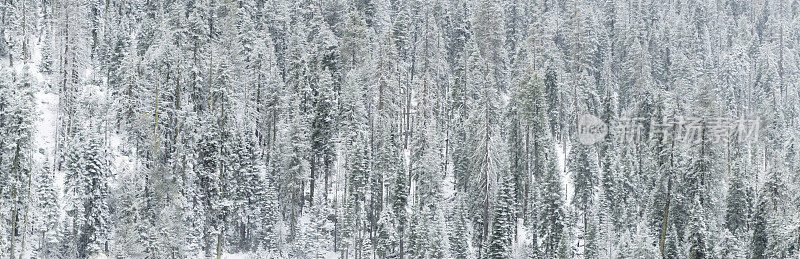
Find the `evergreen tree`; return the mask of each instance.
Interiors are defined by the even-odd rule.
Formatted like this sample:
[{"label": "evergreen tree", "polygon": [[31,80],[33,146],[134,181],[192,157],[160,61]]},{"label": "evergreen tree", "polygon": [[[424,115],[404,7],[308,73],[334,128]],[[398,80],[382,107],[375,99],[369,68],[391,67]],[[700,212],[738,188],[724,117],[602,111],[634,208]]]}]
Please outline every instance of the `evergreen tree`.
[{"label": "evergreen tree", "polygon": [[262,178],[262,170],[259,169],[257,162],[261,160],[253,136],[236,136],[233,147],[230,154],[232,157],[229,169],[232,176],[231,184],[238,186],[232,194],[233,208],[231,220],[229,224],[233,226],[230,241],[233,247],[240,251],[252,251],[258,246],[257,242],[265,238],[258,235],[256,222],[265,222],[261,220],[262,215],[259,206],[263,206],[263,199],[265,184]]},{"label": "evergreen tree", "polygon": [[91,133],[82,131],[72,143],[72,147],[67,155],[67,174],[65,179],[69,179],[65,184],[65,196],[69,202],[67,209],[67,216],[65,224],[72,233],[61,242],[69,244],[66,253],[82,258],[108,253],[108,229],[109,208],[107,203],[108,195],[107,177],[108,177],[107,165],[101,149],[99,139],[94,138]]},{"label": "evergreen tree", "polygon": [[94,255],[107,254],[108,248],[108,220],[109,214],[107,201],[108,195],[108,190],[107,179],[109,176],[106,159],[103,155],[103,150],[101,150],[99,139],[92,139],[87,144],[84,156],[85,162],[86,177],[89,181],[86,189],[87,203],[84,207],[86,211],[86,223],[85,228],[82,232],[86,241],[86,247],[84,248],[79,245],[79,251],[85,251],[86,255]]},{"label": "evergreen tree", "polygon": [[590,243],[594,243],[594,240],[590,240],[591,232],[595,231],[594,226],[593,209],[596,203],[594,199],[597,182],[598,168],[595,154],[595,150],[593,146],[586,146],[579,144],[571,148],[573,159],[570,159],[570,166],[573,173],[574,193],[572,203],[579,212],[581,216],[579,225],[583,226],[582,230],[584,238],[584,250],[589,250]]},{"label": "evergreen tree", "polygon": [[745,185],[744,172],[743,172],[737,168],[733,173],[729,184],[727,201],[726,223],[727,229],[734,233],[745,232],[748,228],[748,222],[752,213],[751,205],[752,203],[751,193]]},{"label": "evergreen tree", "polygon": [[[234,255],[269,258],[341,257],[346,258],[471,258],[475,257],[592,258],[795,258],[798,253],[798,111],[795,23],[800,1],[752,3],[730,0],[711,5],[694,1],[653,2],[631,1],[432,1],[363,0],[319,1],[256,0],[114,1],[48,1],[20,0],[0,2],[0,199],[0,254],[7,257],[80,258],[222,258]],[[609,132],[594,145],[579,144],[575,123],[582,113],[599,116]],[[759,118],[758,126],[750,129],[747,120]]]},{"label": "evergreen tree", "polygon": [[514,197],[514,185],[512,179],[503,179],[502,186],[498,193],[498,198],[495,207],[494,216],[492,224],[492,230],[491,243],[487,254],[489,258],[512,258],[512,243],[515,239],[514,235],[516,232],[515,212],[514,211],[516,201]]},{"label": "evergreen tree", "polygon": [[700,203],[699,198],[695,198],[690,220],[689,224],[689,234],[688,238],[690,243],[689,254],[689,258],[698,259],[709,257],[711,256],[708,251],[707,244],[707,231],[705,222],[705,218],[702,206]]},{"label": "evergreen tree", "polygon": [[39,234],[40,242],[38,249],[37,254],[43,257],[55,257],[59,255],[57,250],[58,246],[59,234],[58,230],[59,222],[59,218],[58,211],[59,207],[57,194],[54,177],[54,171],[46,162],[37,175],[36,182],[37,198],[38,202],[36,207],[39,212],[36,222],[38,227],[35,232]]},{"label": "evergreen tree", "polygon": [[752,243],[751,245],[752,249],[751,256],[753,258],[767,258],[767,252],[769,239],[767,229],[767,220],[768,212],[766,199],[760,196],[759,202],[754,213],[753,218],[753,223],[752,227],[753,231]]},{"label": "evergreen tree", "polygon": [[565,215],[563,207],[562,188],[561,173],[556,169],[554,158],[552,153],[548,153],[545,159],[546,168],[543,183],[542,199],[539,229],[542,240],[541,247],[544,257],[558,257],[559,245],[564,237],[564,225]]},{"label": "evergreen tree", "polygon": [[453,212],[451,216],[450,227],[451,227],[450,240],[451,253],[454,257],[461,258],[471,258],[469,243],[471,239],[468,232],[469,228],[467,205],[463,194],[457,194],[455,198],[457,200],[453,209]]},{"label": "evergreen tree", "polygon": [[407,177],[404,171],[399,171],[395,179],[395,184],[393,208],[396,219],[397,232],[399,237],[399,254],[405,254],[404,248],[404,244],[406,229],[408,225],[407,205],[408,199],[408,192]]}]

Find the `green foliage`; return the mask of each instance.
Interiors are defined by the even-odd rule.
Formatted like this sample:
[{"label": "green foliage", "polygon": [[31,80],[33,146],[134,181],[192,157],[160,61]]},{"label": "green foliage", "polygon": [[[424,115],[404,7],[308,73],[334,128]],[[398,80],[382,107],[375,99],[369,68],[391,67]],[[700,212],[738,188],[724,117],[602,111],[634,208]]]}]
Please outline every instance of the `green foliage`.
[{"label": "green foliage", "polygon": [[492,223],[492,230],[488,254],[488,258],[512,258],[512,243],[515,238],[516,229],[515,214],[514,210],[516,201],[514,195],[514,187],[512,179],[503,179],[501,187],[498,193],[498,198],[495,207],[494,215]]}]

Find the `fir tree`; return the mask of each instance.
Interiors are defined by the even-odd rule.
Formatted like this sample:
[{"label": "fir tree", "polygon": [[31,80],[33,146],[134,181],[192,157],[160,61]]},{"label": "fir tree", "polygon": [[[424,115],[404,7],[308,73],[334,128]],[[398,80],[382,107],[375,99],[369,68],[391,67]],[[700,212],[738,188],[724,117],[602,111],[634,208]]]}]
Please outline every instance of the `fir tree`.
[{"label": "fir tree", "polygon": [[559,243],[560,245],[564,236],[564,222],[565,216],[563,206],[561,174],[556,168],[554,158],[552,153],[547,153],[549,154],[545,157],[546,169],[543,181],[542,204],[542,210],[540,216],[540,221],[539,225],[542,241],[541,245],[544,257],[558,257]]},{"label": "fir tree", "polygon": [[515,227],[516,225],[514,207],[515,209],[514,187],[512,179],[504,179],[502,182],[502,187],[499,191],[497,201],[495,205],[494,217],[492,224],[492,230],[491,243],[487,254],[489,258],[511,258],[512,243],[515,239],[514,235],[516,232]]},{"label": "fir tree", "polygon": [[46,162],[37,175],[36,182],[37,198],[38,201],[37,208],[39,212],[36,223],[38,227],[35,232],[39,234],[40,242],[38,249],[38,255],[44,257],[54,257],[58,255],[58,247],[59,234],[58,230],[59,220],[58,209],[59,209],[57,192],[55,188],[54,171]]},{"label": "fir tree", "polygon": [[695,198],[690,220],[689,224],[689,234],[688,238],[690,243],[689,254],[689,258],[696,259],[700,259],[710,257],[707,246],[707,238],[705,218],[702,206],[700,203],[699,198]]},{"label": "fir tree", "polygon": [[748,222],[752,213],[751,210],[752,198],[750,197],[750,193],[745,184],[743,177],[744,172],[739,170],[735,170],[731,178],[727,199],[726,223],[727,229],[731,231],[731,233],[738,233],[741,231],[746,231],[748,228]]}]

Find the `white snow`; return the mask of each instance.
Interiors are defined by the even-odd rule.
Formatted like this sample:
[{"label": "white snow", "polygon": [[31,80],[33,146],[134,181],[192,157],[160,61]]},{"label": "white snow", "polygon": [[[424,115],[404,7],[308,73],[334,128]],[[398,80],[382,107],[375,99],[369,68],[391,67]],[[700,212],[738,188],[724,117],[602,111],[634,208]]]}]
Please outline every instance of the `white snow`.
[{"label": "white snow", "polygon": [[554,142],[555,152],[556,150],[557,165],[557,169],[561,174],[563,182],[565,187],[563,191],[565,196],[565,204],[570,204],[571,198],[569,195],[570,191],[574,189],[573,183],[568,171],[564,169],[566,169],[566,154],[568,154],[570,149],[569,145],[566,146],[566,151],[564,146],[560,145],[558,142]]},{"label": "white snow", "polygon": [[[48,165],[49,173],[55,173],[55,188],[58,194],[57,198],[61,204],[62,196],[64,187],[63,182],[64,176],[55,170],[55,156],[58,119],[58,109],[59,99],[57,94],[51,92],[49,85],[45,77],[39,70],[39,65],[41,61],[41,53],[39,44],[34,44],[31,50],[31,58],[27,66],[24,64],[15,65],[14,69],[19,73],[23,72],[22,69],[27,69],[32,78],[34,105],[33,132],[33,145],[34,145],[32,157],[34,170],[38,171],[45,170],[44,166]],[[26,246],[21,253],[26,257],[30,257],[30,246]]]},{"label": "white snow", "polygon": [[[33,156],[33,160],[36,166],[41,167],[46,163],[50,166],[50,170],[54,173],[56,143],[58,120],[58,109],[59,99],[57,94],[52,92],[45,77],[38,69],[41,61],[41,54],[40,47],[37,43],[32,49],[31,59],[28,68],[31,75],[34,81],[33,83],[35,91],[34,96],[36,118],[34,120],[34,133],[33,140],[36,153]],[[56,189],[60,197],[63,192],[63,174],[55,174]]]},{"label": "white snow", "polygon": [[237,253],[233,254],[223,254],[222,258],[225,259],[244,259],[257,258],[253,255],[248,253]]},{"label": "white snow", "polygon": [[529,232],[528,228],[525,226],[524,219],[521,218],[516,221],[516,242],[513,243],[512,251],[512,255],[514,255],[514,258],[522,258],[525,254],[524,247],[529,244],[532,244],[533,241]]},{"label": "white snow", "polygon": [[[34,123],[34,144],[36,152],[33,156],[35,163],[40,166],[46,163],[50,166],[51,171],[55,172],[54,167],[54,154],[56,146],[57,108],[59,100],[57,95],[53,93],[49,93],[45,87],[40,87],[34,95],[37,117]],[[56,175],[56,181],[59,194],[62,193],[63,185],[58,185],[58,183],[63,183],[63,175]]]}]

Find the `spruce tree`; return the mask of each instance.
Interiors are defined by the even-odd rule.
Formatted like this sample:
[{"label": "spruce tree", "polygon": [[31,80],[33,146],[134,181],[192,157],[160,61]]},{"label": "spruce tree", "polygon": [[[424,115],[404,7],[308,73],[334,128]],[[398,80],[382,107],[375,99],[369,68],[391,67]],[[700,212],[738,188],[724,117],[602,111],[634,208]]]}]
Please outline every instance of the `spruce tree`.
[{"label": "spruce tree", "polygon": [[707,243],[708,239],[704,211],[699,198],[695,198],[694,204],[691,213],[691,218],[689,224],[689,234],[688,238],[690,243],[689,253],[688,257],[694,259],[700,259],[710,257],[708,250]]},{"label": "spruce tree", "polygon": [[543,181],[542,201],[539,219],[540,219],[539,227],[540,235],[542,239],[541,247],[544,257],[558,257],[559,246],[564,236],[564,225],[565,215],[563,207],[562,186],[561,173],[556,169],[554,154],[548,153],[545,159],[546,170]]},{"label": "spruce tree", "polygon": [[759,259],[764,258],[769,258],[768,252],[769,252],[768,247],[770,240],[768,228],[769,207],[769,203],[764,192],[759,196],[752,220],[752,240],[750,257]]},{"label": "spruce tree", "polygon": [[[489,258],[512,258],[512,243],[515,239],[516,229],[515,214],[514,210],[516,201],[514,191],[514,184],[512,179],[503,179],[501,188],[498,192],[498,196],[493,217],[491,241],[487,254]],[[505,178],[511,178],[507,176]]]},{"label": "spruce tree", "polygon": [[87,182],[84,207],[86,216],[86,223],[80,239],[79,252],[85,251],[83,256],[96,256],[108,253],[108,230],[109,226],[108,221],[109,217],[108,196],[108,179],[109,175],[107,162],[107,158],[104,157],[104,152],[101,147],[101,139],[93,138],[87,142],[83,157],[85,164],[85,171]]},{"label": "spruce tree", "polygon": [[37,198],[38,202],[36,207],[39,211],[36,222],[38,227],[35,232],[39,235],[40,243],[37,252],[39,256],[46,257],[54,257],[58,255],[57,245],[58,245],[59,234],[58,230],[59,220],[58,209],[59,211],[58,197],[55,184],[54,175],[55,171],[46,162],[38,173],[36,179]]},{"label": "spruce tree", "polygon": [[455,205],[452,211],[449,225],[451,229],[450,238],[450,243],[451,253],[454,257],[461,258],[470,258],[470,254],[469,243],[471,239],[468,232],[469,228],[468,214],[467,206],[464,194],[458,193],[455,198]]},{"label": "spruce tree", "polygon": [[726,202],[727,206],[726,217],[725,215],[727,229],[734,233],[745,232],[748,228],[748,222],[752,213],[752,202],[751,193],[745,185],[744,172],[735,169],[731,178],[728,190],[728,194]]}]

